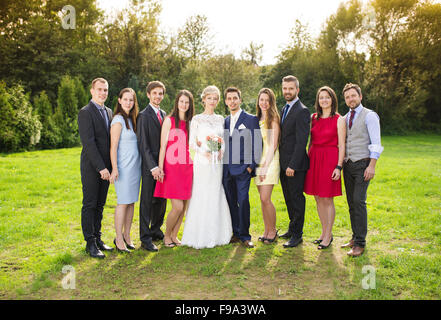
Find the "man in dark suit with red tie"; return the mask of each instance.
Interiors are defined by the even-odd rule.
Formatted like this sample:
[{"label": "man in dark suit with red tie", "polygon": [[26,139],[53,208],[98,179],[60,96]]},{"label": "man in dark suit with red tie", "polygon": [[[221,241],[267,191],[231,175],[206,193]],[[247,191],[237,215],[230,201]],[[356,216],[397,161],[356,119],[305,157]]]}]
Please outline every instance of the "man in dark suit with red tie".
[{"label": "man in dark suit with red tie", "polygon": [[282,92],[287,103],[282,110],[281,125],[281,138],[279,148],[281,173],[280,174],[281,184],[290,220],[288,232],[280,236],[289,239],[283,246],[286,247],[295,247],[302,242],[303,229],[305,212],[305,197],[303,193],[304,182],[307,170],[309,169],[309,159],[307,155],[306,148],[310,130],[310,111],[301,102],[298,97],[299,89],[299,82],[297,78],[293,76],[285,76],[282,81]]},{"label": "man in dark suit with red tie", "polygon": [[158,166],[159,153],[160,149],[161,127],[166,114],[160,107],[165,94],[165,86],[159,81],[153,81],[148,83],[146,90],[150,101],[149,105],[140,112],[137,119],[137,134],[139,151],[142,159],[142,182],[140,202],[140,232],[141,248],[150,251],[159,251],[153,241],[163,239],[164,235],[160,228],[162,226],[166,209],[167,199],[159,198],[153,196],[157,180],[161,178],[164,174]]},{"label": "man in dark suit with red tie", "polygon": [[101,250],[112,251],[113,248],[106,246],[101,239],[101,224],[103,216],[103,209],[106,201],[109,183],[111,163],[110,158],[110,122],[112,118],[112,111],[104,105],[108,95],[108,82],[102,78],[97,78],[92,81],[91,93],[92,98],[88,105],[84,107],[79,111],[78,118],[78,125],[80,137],[83,146],[80,165],[83,196],[83,202],[81,214],[81,222],[84,239],[87,241],[86,250],[90,256],[96,258],[104,258],[105,256]]}]

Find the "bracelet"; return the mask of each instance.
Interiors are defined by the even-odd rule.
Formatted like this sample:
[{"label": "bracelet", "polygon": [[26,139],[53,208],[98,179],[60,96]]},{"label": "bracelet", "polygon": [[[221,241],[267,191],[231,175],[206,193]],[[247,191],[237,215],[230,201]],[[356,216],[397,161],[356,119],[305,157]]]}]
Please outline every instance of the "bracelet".
[{"label": "bracelet", "polygon": [[342,170],[342,167],[338,165],[334,168],[341,170],[340,171]]}]

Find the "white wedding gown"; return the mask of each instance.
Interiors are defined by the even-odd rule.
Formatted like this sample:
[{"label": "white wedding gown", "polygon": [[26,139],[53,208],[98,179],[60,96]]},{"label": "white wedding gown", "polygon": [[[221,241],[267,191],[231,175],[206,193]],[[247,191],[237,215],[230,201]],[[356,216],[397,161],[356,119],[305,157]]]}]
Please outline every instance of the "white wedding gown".
[{"label": "white wedding gown", "polygon": [[[232,226],[229,208],[222,183],[223,165],[221,160],[205,155],[208,150],[206,142],[208,136],[215,135],[223,138],[224,124],[224,120],[222,116],[214,114],[210,115],[200,114],[193,117],[190,127],[190,134],[189,143],[191,150],[195,152],[193,163],[193,180],[192,193],[185,219],[183,235],[181,241],[183,245],[189,246],[197,249],[206,248],[211,248],[218,245],[224,245],[229,243],[232,235]],[[198,141],[202,144],[198,147]]]}]

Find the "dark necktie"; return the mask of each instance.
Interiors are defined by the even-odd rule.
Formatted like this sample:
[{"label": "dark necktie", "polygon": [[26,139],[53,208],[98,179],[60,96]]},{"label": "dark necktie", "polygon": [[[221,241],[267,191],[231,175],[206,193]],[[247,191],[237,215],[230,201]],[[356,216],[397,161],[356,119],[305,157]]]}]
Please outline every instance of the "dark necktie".
[{"label": "dark necktie", "polygon": [[351,113],[349,120],[349,129],[351,129],[353,122],[353,121],[355,114],[355,110],[352,110],[350,111]]},{"label": "dark necktie", "polygon": [[290,106],[291,105],[287,104],[284,109],[284,111],[282,117],[282,124],[285,119],[287,114],[290,107]]},{"label": "dark necktie", "polygon": [[105,114],[105,110],[103,108],[99,108],[99,110],[101,114],[102,118],[103,117],[106,127],[107,129],[108,127],[108,122]]}]

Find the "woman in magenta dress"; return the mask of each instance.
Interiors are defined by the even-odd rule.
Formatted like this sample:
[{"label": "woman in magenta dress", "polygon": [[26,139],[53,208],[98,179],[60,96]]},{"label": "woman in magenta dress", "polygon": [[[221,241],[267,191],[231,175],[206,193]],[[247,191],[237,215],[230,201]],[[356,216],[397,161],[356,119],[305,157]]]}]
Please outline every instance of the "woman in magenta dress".
[{"label": "woman in magenta dress", "polygon": [[330,88],[326,86],[319,89],[316,97],[315,108],[317,112],[312,115],[311,126],[311,136],[309,150],[310,167],[306,175],[304,188],[304,192],[310,195],[314,195],[316,201],[318,214],[322,225],[322,234],[314,243],[318,244],[318,249],[324,249],[329,247],[333,240],[332,233],[332,229],[335,218],[335,208],[333,198],[342,195],[341,182],[341,172],[344,159],[345,151],[346,125],[343,118],[337,113],[338,109],[338,104],[335,92]]},{"label": "woman in magenta dress", "polygon": [[172,207],[167,217],[166,224],[166,231],[164,235],[164,245],[167,247],[173,247],[181,244],[177,237],[186,209],[187,203],[191,196],[193,177],[193,164],[190,157],[188,140],[189,132],[189,124],[194,114],[194,102],[192,94],[186,90],[181,90],[176,97],[172,113],[164,119],[161,131],[161,143],[158,166],[163,170],[164,174],[157,183],[155,188],[154,197],[158,197],[170,199]]}]

